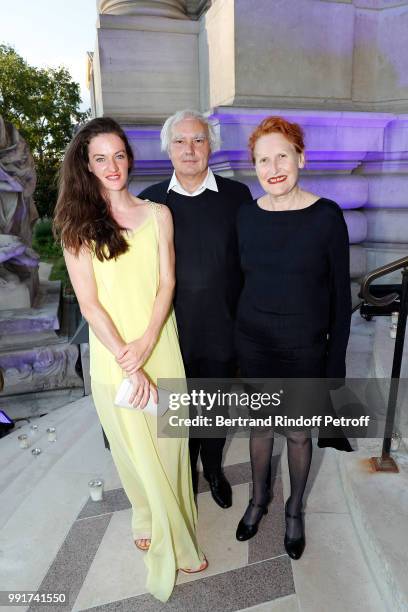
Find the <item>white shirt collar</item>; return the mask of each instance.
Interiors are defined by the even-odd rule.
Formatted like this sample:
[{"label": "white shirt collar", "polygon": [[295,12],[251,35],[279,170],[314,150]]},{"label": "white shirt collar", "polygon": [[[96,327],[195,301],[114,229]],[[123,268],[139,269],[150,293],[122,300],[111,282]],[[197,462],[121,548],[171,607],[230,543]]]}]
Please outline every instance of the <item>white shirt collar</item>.
[{"label": "white shirt collar", "polygon": [[189,197],[193,197],[202,193],[207,189],[218,192],[218,188],[214,174],[210,168],[208,168],[207,176],[199,187],[192,193],[187,192],[180,184],[178,180],[174,171],[168,187],[167,192],[171,190],[179,194],[184,195]]}]

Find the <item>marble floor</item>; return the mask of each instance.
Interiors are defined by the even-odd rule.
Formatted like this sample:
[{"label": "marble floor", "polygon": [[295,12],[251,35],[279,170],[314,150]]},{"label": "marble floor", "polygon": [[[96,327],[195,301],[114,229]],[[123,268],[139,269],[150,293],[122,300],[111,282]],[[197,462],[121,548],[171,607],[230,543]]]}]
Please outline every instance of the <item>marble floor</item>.
[{"label": "marble floor", "polygon": [[[69,601],[67,606],[41,606],[41,610],[68,610],[224,612],[249,610],[257,612],[388,612],[395,609],[379,583],[370,559],[365,556],[362,533],[368,525],[359,526],[351,509],[350,498],[366,486],[366,477],[359,467],[361,459],[357,453],[345,453],[340,462],[335,450],[314,448],[313,462],[305,496],[306,551],[299,561],[291,562],[283,547],[284,524],[283,504],[290,491],[285,444],[279,436],[275,444],[273,460],[273,500],[256,537],[242,544],[235,539],[235,530],[251,495],[251,475],[247,438],[235,437],[227,440],[224,462],[225,472],[233,487],[233,506],[227,510],[220,509],[212,499],[205,479],[200,479],[198,501],[200,542],[209,561],[209,569],[199,574],[178,576],[173,594],[165,605],[146,593],[144,554],[133,546],[130,525],[130,508],[109,453],[105,448],[91,397],[84,397],[68,405],[51,411],[45,416],[18,423],[18,427],[0,441],[0,591],[23,590],[66,591]],[[369,370],[374,329],[357,319],[349,350],[349,365],[358,377]],[[387,517],[378,501],[398,484],[386,477],[371,481],[372,492],[364,500],[377,531]],[[103,502],[90,502],[87,483],[93,477],[102,477],[106,483]],[[390,526],[380,534],[397,544],[403,518],[395,504],[394,532]],[[21,433],[29,434],[30,448],[19,449],[17,437]],[[46,427],[57,427],[57,442],[47,442]],[[406,555],[399,558],[401,580],[408,565]],[[370,454],[380,453],[379,440],[372,442]],[[344,478],[346,472],[351,474],[348,494]],[[39,424],[37,433],[29,429],[32,423]],[[43,451],[34,457],[31,450],[37,447]],[[14,610],[6,605],[3,595],[0,608]],[[408,460],[403,482],[408,482]],[[398,610],[408,610],[402,599]],[[396,559],[393,548],[389,557]],[[34,605],[23,609],[36,610]]]},{"label": "marble floor", "polygon": [[[3,468],[0,475],[1,524],[0,529],[0,590],[65,591],[69,595],[69,610],[174,611],[237,611],[334,612],[370,610],[380,612],[387,609],[378,592],[356,537],[339,477],[335,451],[316,448],[306,498],[307,549],[301,560],[293,563],[283,549],[283,502],[289,488],[285,451],[280,438],[275,445],[273,464],[274,490],[273,501],[256,537],[242,544],[235,539],[235,529],[250,497],[250,465],[248,461],[248,439],[230,438],[225,456],[225,471],[233,487],[233,507],[224,511],[212,501],[206,481],[201,478],[198,499],[200,540],[209,561],[209,570],[193,576],[179,575],[174,592],[168,603],[164,605],[145,592],[145,575],[144,554],[134,547],[131,536],[129,503],[122,489],[109,452],[104,447],[101,432],[90,397],[86,397],[37,420],[38,432],[30,438],[31,448],[22,450],[18,447],[17,434],[31,431],[28,423],[1,440],[0,452]],[[87,486],[89,479],[98,476],[105,480],[105,496],[102,502],[89,501]],[[48,442],[45,430],[51,425],[57,428],[58,440],[54,443]],[[34,457],[30,451],[34,447],[42,448],[42,453]],[[41,606],[41,610],[58,610],[62,607]],[[33,605],[24,609],[36,610]]]}]

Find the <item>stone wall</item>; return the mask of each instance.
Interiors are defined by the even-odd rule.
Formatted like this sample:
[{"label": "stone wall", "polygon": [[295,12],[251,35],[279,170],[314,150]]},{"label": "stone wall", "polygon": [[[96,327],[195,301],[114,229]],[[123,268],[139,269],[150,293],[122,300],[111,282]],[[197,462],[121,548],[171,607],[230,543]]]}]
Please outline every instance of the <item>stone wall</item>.
[{"label": "stone wall", "polygon": [[[202,20],[201,36],[207,38],[210,88],[205,107],[224,105],[262,107],[332,109],[406,112],[408,95],[408,53],[401,51],[407,46],[408,16],[408,1],[391,2],[379,0],[273,0],[215,0]],[[211,44],[219,32],[223,32],[218,44]],[[233,92],[229,85],[234,82]]]},{"label": "stone wall", "polygon": [[[125,127],[135,151],[136,161],[132,176],[132,187],[136,194],[143,187],[169,175],[172,169],[166,155],[160,152],[159,131],[165,117],[182,108],[199,108],[213,116],[222,137],[222,148],[212,156],[211,165],[216,172],[245,181],[257,197],[259,190],[254,171],[247,154],[247,139],[254,126],[267,114],[278,114],[300,123],[306,131],[307,164],[301,179],[304,187],[335,200],[344,208],[352,242],[351,255],[353,277],[406,254],[408,249],[408,114],[408,74],[408,0],[217,0],[210,3],[173,1],[100,1],[101,8],[109,6],[109,14],[100,14],[98,41],[93,62],[96,115],[114,115]],[[196,17],[208,6],[198,21],[187,18],[194,14],[194,5],[197,9]],[[159,6],[173,13],[157,12]],[[120,4],[122,14],[113,14]],[[392,279],[399,281],[399,272]]]},{"label": "stone wall", "polygon": [[[404,256],[408,253],[408,115],[396,116],[390,113],[367,113],[272,109],[249,109],[222,106],[215,108],[210,116],[217,125],[222,141],[221,149],[212,155],[210,164],[214,172],[246,182],[255,197],[261,196],[261,192],[247,148],[248,135],[264,117],[275,113],[300,124],[305,131],[306,151],[306,166],[301,175],[301,184],[310,191],[337,201],[343,209],[349,230],[351,249],[351,277],[357,279],[376,267]],[[171,173],[171,165],[166,155],[160,151],[159,127],[141,128],[125,126],[129,138],[137,156],[131,179],[131,189],[137,194],[147,185],[163,179]],[[400,273],[396,272],[392,276],[384,278],[382,282],[400,282]]]},{"label": "stone wall", "polygon": [[202,110],[223,105],[259,108],[298,108],[369,111],[406,112],[408,96],[408,55],[407,51],[408,0],[215,0],[211,2],[174,0],[99,0],[99,17],[95,58],[95,88],[98,113],[136,122],[161,119],[167,114],[180,108],[200,106]]}]

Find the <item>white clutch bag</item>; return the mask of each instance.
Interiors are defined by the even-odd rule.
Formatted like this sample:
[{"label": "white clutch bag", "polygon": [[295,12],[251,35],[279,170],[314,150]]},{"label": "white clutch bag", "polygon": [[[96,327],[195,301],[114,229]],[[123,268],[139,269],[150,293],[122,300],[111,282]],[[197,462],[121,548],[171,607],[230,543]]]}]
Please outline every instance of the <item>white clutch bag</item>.
[{"label": "white clutch bag", "polygon": [[[169,407],[170,393],[164,389],[158,388],[159,402],[160,403],[156,404],[151,393],[148,402],[142,411],[154,416],[163,416],[167,411]],[[141,410],[128,402],[133,389],[132,381],[128,378],[124,378],[116,394],[114,402],[116,406],[136,410]]]}]

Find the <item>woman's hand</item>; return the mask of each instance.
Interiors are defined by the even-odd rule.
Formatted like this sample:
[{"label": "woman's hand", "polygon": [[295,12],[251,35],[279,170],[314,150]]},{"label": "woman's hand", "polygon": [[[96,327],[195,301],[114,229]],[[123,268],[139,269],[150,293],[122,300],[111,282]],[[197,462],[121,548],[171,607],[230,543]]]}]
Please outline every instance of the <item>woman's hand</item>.
[{"label": "woman's hand", "polygon": [[123,370],[124,370],[129,374],[133,374],[139,370],[146,362],[150,356],[155,344],[154,339],[149,335],[145,335],[123,346],[116,356],[116,360]]},{"label": "woman's hand", "polygon": [[150,393],[152,393],[154,401],[157,405],[158,401],[158,393],[157,388],[150,380],[144,371],[141,369],[129,376],[133,386],[133,390],[129,398],[129,403],[143,410],[149,401]]}]

